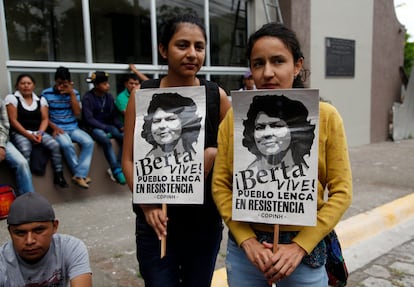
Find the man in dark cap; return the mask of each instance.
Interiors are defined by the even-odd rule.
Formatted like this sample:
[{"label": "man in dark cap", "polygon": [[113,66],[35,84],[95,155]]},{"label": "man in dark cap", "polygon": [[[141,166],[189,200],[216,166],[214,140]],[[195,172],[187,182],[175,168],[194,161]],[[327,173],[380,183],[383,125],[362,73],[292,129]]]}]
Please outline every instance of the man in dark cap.
[{"label": "man in dark cap", "polygon": [[[82,188],[88,188],[91,181],[90,177],[88,176],[94,147],[94,142],[90,135],[81,129],[78,124],[77,118],[81,113],[81,105],[79,92],[73,86],[74,83],[71,80],[71,75],[68,68],[60,66],[56,69],[55,76],[55,85],[43,91],[42,96],[47,100],[49,108],[49,126],[53,131],[53,135],[59,144],[72,173],[72,181]],[[80,147],[80,154],[78,155],[72,142],[76,142]]]},{"label": "man in dark cap", "polygon": [[67,287],[88,287],[92,287],[92,277],[87,248],[82,241],[74,237],[57,233],[58,223],[53,208],[44,197],[37,193],[27,193],[20,196],[12,203],[7,220],[11,240],[0,247],[0,286],[4,287],[25,286],[46,286]]},{"label": "man in dark cap", "polygon": [[[120,120],[113,96],[109,92],[110,85],[108,81],[109,75],[103,71],[95,71],[91,76],[86,79],[87,82],[92,83],[94,87],[85,94],[82,100],[83,115],[83,119],[90,133],[97,143],[102,146],[105,157],[110,166],[108,170],[109,175],[114,177],[119,184],[125,184],[126,180],[121,168],[121,156],[123,140],[123,126]],[[119,153],[116,155],[112,145],[111,138],[115,139],[119,145]]]}]

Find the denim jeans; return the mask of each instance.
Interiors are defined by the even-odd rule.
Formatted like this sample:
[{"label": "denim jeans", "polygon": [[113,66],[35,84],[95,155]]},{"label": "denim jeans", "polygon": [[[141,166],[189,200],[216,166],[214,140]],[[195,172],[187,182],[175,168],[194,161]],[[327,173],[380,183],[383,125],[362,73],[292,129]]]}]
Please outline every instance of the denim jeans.
[{"label": "denim jeans", "polygon": [[[42,137],[41,145],[48,149],[51,155],[51,159],[54,172],[63,172],[62,157],[60,147],[57,141],[48,133],[44,133]],[[20,133],[12,132],[11,136],[11,140],[18,150],[22,153],[25,158],[30,159],[30,155],[32,150],[32,142],[27,138]]]},{"label": "denim jeans", "polygon": [[[106,159],[110,166],[113,171],[118,168],[122,168],[120,163],[122,155],[123,133],[118,130],[115,126],[109,126],[108,132],[103,131],[105,130],[95,128],[92,131],[92,135],[95,140],[102,146],[104,153]],[[119,149],[118,156],[116,156],[111,142],[111,137],[115,139],[118,143],[120,145]],[[110,138],[108,135],[110,132]]]},{"label": "denim jeans", "polygon": [[[84,178],[88,176],[93,153],[94,146],[94,142],[92,138],[84,131],[80,129],[74,129],[76,130],[66,131],[62,134],[60,134],[56,137],[56,141],[58,142],[65,157],[67,163],[71,171],[74,176]],[[79,143],[80,147],[80,153],[78,157],[73,142]]]},{"label": "denim jeans", "polygon": [[137,260],[138,258],[140,272],[145,282],[146,287],[164,286],[175,287],[210,287],[216,260],[222,237],[222,226],[217,226],[216,230],[204,230],[201,228],[192,229],[189,225],[185,232],[168,233],[167,237],[166,256],[160,260],[160,242],[151,226],[144,222],[140,223],[137,218],[136,227]]},{"label": "denim jeans", "polygon": [[[249,287],[253,286],[258,287],[269,287],[266,279],[264,275],[257,267],[253,265],[247,257],[243,249],[238,246],[233,239],[229,238],[227,248],[226,264],[228,283],[230,287]],[[293,273],[288,277],[278,282],[277,283],[277,287],[328,287],[328,277],[324,266],[313,268],[307,265],[300,263]]]},{"label": "denim jeans", "polygon": [[6,156],[5,160],[14,171],[16,175],[16,180],[17,188],[16,195],[20,195],[29,192],[35,192],[32,182],[32,176],[28,162],[23,156],[16,148],[11,142],[7,142],[6,149]]}]

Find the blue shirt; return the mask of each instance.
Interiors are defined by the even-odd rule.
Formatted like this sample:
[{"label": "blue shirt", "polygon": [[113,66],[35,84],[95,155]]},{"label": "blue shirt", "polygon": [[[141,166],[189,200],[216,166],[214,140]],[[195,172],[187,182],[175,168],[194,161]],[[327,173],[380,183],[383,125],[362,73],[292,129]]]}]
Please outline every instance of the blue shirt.
[{"label": "blue shirt", "polygon": [[[70,131],[78,129],[78,124],[77,119],[74,114],[72,109],[71,102],[71,98],[70,94],[61,94],[53,87],[44,90],[41,95],[47,100],[49,107],[49,120],[64,131]],[[80,101],[80,96],[78,90],[73,90],[79,103]]]}]

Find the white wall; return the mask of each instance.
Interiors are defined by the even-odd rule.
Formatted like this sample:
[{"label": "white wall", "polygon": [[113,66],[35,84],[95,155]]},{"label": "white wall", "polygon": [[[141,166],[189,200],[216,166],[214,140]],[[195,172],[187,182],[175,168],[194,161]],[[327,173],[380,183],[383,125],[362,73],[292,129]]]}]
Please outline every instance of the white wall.
[{"label": "white wall", "polygon": [[[311,87],[320,89],[320,96],[330,101],[339,111],[344,121],[349,146],[355,146],[370,143],[371,78],[373,15],[373,0],[362,1],[358,0],[311,0],[311,11],[311,72],[310,79]],[[355,76],[350,78],[325,78],[325,37],[329,37],[355,40]]]},{"label": "white wall", "polygon": [[0,99],[2,99],[10,92],[9,89],[9,74],[7,71],[6,67],[7,53],[6,36],[5,32],[6,30],[4,17],[1,16],[4,15],[3,2],[2,0],[0,3],[0,76]]}]

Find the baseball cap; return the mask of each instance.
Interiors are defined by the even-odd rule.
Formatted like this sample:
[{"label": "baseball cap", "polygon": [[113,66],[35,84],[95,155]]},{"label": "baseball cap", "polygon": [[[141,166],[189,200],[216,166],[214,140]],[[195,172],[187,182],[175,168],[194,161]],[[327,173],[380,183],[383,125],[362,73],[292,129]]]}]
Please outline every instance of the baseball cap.
[{"label": "baseball cap", "polygon": [[7,225],[17,225],[34,222],[44,222],[51,221],[55,220],[55,214],[53,209],[51,205],[43,196],[38,193],[34,192],[31,192],[18,196],[10,206],[9,214],[7,218]]},{"label": "baseball cap", "polygon": [[109,77],[108,73],[107,73],[103,71],[95,71],[95,72],[91,74],[91,76],[86,78],[86,82],[95,84],[99,84],[103,82],[107,82]]},{"label": "baseball cap", "polygon": [[244,75],[245,80],[246,79],[252,76],[252,75],[251,71],[246,71]]}]

